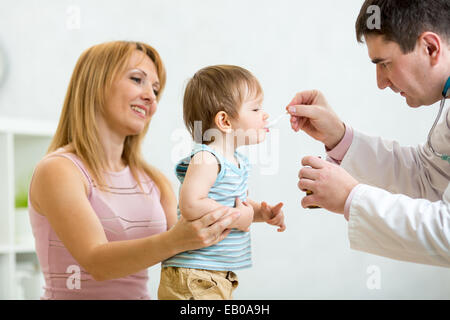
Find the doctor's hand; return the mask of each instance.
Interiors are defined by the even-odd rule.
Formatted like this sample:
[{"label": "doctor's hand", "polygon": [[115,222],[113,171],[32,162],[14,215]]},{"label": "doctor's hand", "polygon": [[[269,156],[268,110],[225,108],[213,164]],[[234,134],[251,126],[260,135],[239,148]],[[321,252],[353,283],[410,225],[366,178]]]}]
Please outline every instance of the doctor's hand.
[{"label": "doctor's hand", "polygon": [[296,95],[288,105],[286,109],[291,116],[290,120],[292,129],[297,132],[301,130],[303,131],[313,138],[324,143],[324,144],[328,149],[332,149],[338,144],[345,134],[345,125],[334,112],[321,92],[316,90],[298,92]]},{"label": "doctor's hand", "polygon": [[358,183],[354,178],[341,167],[334,164],[313,156],[307,156],[302,159],[302,165],[310,167],[304,167],[300,170],[298,175],[299,179],[298,186],[301,191],[311,190],[313,194],[304,197],[301,202],[302,206],[305,208],[309,206],[317,206],[333,212],[343,214],[346,201],[351,191]]}]

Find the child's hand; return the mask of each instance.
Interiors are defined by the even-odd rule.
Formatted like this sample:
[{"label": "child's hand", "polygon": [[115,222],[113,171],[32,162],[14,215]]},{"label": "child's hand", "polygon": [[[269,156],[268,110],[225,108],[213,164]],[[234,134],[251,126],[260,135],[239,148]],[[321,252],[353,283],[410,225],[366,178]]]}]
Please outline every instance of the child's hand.
[{"label": "child's hand", "polygon": [[283,232],[286,228],[284,221],[284,215],[282,210],[281,209],[283,205],[283,203],[279,203],[275,206],[269,206],[264,200],[261,204],[260,214],[264,221],[269,224],[279,226],[278,230],[276,231],[281,232]]},{"label": "child's hand", "polygon": [[235,204],[235,208],[238,209],[241,214],[240,218],[238,220],[238,224],[234,227],[242,231],[243,231],[247,232],[251,230],[249,228],[252,222],[253,222],[254,210],[252,206],[246,202],[241,202],[240,198],[236,198]]}]

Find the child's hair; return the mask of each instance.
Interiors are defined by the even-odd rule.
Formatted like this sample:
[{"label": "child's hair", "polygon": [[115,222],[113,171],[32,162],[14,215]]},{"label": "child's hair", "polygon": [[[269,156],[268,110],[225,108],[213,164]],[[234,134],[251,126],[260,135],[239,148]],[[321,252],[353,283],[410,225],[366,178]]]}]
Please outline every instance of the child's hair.
[{"label": "child's hair", "polygon": [[[217,113],[224,110],[231,119],[237,119],[240,108],[246,99],[251,98],[262,98],[263,92],[261,87],[258,81],[252,73],[245,69],[237,66],[229,65],[216,65],[203,68],[195,73],[193,77],[188,81],[185,91],[183,105],[183,116],[185,125],[196,143],[209,143],[203,141],[203,137],[206,130],[211,129],[214,125],[214,120]],[[196,121],[200,121],[201,126],[194,125]]]}]

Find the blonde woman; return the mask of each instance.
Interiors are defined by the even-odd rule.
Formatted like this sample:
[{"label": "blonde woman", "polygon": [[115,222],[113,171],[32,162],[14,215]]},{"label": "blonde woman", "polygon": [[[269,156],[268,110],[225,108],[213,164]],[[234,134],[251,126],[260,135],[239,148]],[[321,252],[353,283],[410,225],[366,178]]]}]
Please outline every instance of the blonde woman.
[{"label": "blonde woman", "polygon": [[222,207],[193,222],[180,219],[177,223],[176,210],[176,198],[169,182],[162,173],[144,161],[141,154],[141,145],[165,85],[165,69],[157,51],[144,43],[117,41],[93,46],[84,52],[78,60],[69,85],[58,127],[47,155],[36,167],[30,187],[30,217],[36,244],[36,250],[46,283],[43,299],[149,299],[147,287],[147,268],[183,251],[209,246],[222,240],[229,234],[227,227],[236,220],[239,214],[226,207]]}]

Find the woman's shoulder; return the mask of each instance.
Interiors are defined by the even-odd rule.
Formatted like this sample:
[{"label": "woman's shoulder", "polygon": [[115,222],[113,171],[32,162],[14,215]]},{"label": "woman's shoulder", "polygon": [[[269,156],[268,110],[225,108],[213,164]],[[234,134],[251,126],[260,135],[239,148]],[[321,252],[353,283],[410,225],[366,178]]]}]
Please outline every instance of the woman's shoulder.
[{"label": "woman's shoulder", "polygon": [[36,166],[35,171],[35,175],[39,173],[43,173],[42,176],[45,177],[53,175],[58,175],[64,172],[69,171],[75,171],[76,167],[74,163],[70,158],[65,156],[61,153],[53,153],[55,154],[50,154],[41,159]]},{"label": "woman's shoulder", "polygon": [[89,184],[87,179],[78,167],[74,160],[75,155],[71,156],[64,150],[58,150],[49,154],[39,161],[34,170],[31,187],[48,189],[52,187],[57,187],[58,185],[69,184],[73,184],[74,186],[78,183],[82,182],[84,184],[87,194],[89,189]]},{"label": "woman's shoulder", "polygon": [[37,172],[41,172],[45,173],[44,178],[48,175],[58,175],[62,173],[73,171],[77,170],[76,161],[78,158],[68,147],[64,147],[56,150],[48,154],[42,159],[37,163],[35,170],[35,175]]}]

